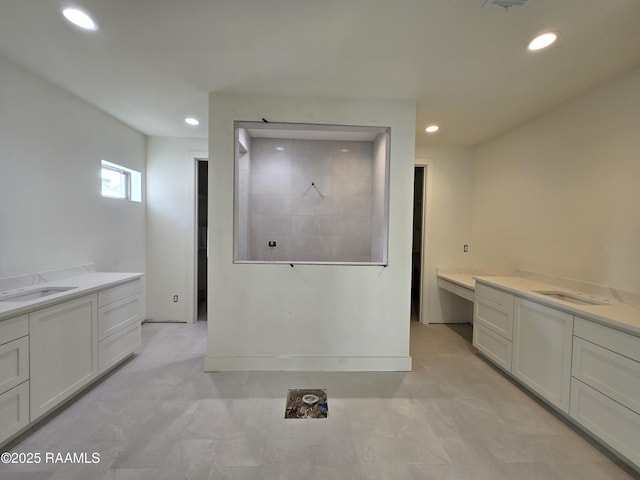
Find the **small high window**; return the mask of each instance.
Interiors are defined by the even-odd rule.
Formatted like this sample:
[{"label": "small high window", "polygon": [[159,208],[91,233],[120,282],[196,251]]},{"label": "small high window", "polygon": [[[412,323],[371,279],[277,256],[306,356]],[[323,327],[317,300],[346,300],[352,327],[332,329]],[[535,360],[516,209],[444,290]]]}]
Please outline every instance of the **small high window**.
[{"label": "small high window", "polygon": [[137,202],[141,202],[141,176],[140,172],[136,171],[108,161],[102,160],[101,165],[101,193],[103,197],[126,199]]}]

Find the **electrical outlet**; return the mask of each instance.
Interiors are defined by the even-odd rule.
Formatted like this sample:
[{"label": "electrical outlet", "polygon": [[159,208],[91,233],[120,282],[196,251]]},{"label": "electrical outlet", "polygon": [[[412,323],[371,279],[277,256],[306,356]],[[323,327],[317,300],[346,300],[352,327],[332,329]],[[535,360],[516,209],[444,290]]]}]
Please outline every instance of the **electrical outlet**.
[{"label": "electrical outlet", "polygon": [[174,295],[173,298],[173,302],[176,303],[178,302],[178,295]]},{"label": "electrical outlet", "polygon": [[463,247],[463,250],[465,253],[468,252],[469,248],[468,245],[465,244]]}]

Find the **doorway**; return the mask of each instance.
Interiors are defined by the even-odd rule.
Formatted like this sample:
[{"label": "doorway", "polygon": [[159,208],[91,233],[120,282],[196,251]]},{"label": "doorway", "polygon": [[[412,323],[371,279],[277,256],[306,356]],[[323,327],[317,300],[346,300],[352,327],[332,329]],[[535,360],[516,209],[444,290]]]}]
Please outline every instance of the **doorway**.
[{"label": "doorway", "polygon": [[414,188],[413,207],[412,252],[411,281],[411,313],[410,317],[411,321],[421,321],[421,306],[423,251],[424,198],[425,174],[425,167],[417,165],[414,169]]},{"label": "doorway", "polygon": [[198,321],[207,321],[207,268],[208,246],[208,160],[196,159],[196,164],[197,206],[196,211],[197,241],[196,282],[196,309]]}]

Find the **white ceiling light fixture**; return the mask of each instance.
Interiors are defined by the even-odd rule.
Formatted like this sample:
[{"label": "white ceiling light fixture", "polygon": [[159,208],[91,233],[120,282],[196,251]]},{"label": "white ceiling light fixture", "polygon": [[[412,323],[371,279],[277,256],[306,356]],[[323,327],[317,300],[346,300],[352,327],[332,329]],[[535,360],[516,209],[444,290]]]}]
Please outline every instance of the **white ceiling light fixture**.
[{"label": "white ceiling light fixture", "polygon": [[197,126],[201,123],[195,118],[191,117],[187,117],[186,119],[185,117],[185,123],[186,123],[192,126]]},{"label": "white ceiling light fixture", "polygon": [[65,18],[70,22],[80,28],[90,31],[97,31],[99,27],[92,17],[85,12],[79,9],[70,7],[63,9],[62,13]]},{"label": "white ceiling light fixture", "polygon": [[437,125],[429,125],[431,126],[426,127],[425,131],[428,133],[434,133],[438,131],[439,130],[439,126]]},{"label": "white ceiling light fixture", "polygon": [[548,47],[554,43],[557,39],[558,35],[554,32],[547,32],[537,36],[530,42],[528,46],[528,50],[533,51],[537,51]]}]

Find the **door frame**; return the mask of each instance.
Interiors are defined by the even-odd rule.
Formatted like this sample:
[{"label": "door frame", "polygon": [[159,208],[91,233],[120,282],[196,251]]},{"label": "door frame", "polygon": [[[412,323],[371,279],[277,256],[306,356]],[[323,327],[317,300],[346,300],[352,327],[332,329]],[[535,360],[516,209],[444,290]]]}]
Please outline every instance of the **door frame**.
[{"label": "door frame", "polygon": [[[192,314],[188,319],[188,323],[196,323],[198,318],[198,233],[198,187],[199,183],[198,172],[198,162],[203,161],[208,161],[208,152],[202,151],[190,151],[189,155],[192,160],[193,196],[192,213],[191,223],[192,225],[192,250],[191,254],[193,269],[193,275],[191,280]],[[207,258],[208,256],[208,244],[207,246]]]},{"label": "door frame", "polygon": [[430,249],[432,242],[431,218],[432,198],[432,182],[434,174],[434,167],[432,159],[420,158],[414,159],[414,176],[415,174],[415,167],[423,167],[423,187],[422,210],[421,254],[420,269],[419,315],[419,322],[423,324],[429,324],[429,316],[425,309],[431,305],[431,280],[432,276],[431,254]]}]

